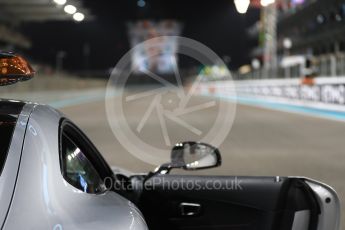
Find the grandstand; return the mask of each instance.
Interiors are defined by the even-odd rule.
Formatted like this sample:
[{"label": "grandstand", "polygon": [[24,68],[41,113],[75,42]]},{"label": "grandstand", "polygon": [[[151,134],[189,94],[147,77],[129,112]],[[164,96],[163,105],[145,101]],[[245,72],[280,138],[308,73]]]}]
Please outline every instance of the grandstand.
[{"label": "grandstand", "polygon": [[[304,77],[310,73],[314,76],[340,76],[345,75],[345,0],[284,0],[277,3],[278,12],[277,21],[277,49],[278,65],[276,69],[272,70],[268,70],[252,68],[251,72],[243,74],[236,74],[237,77],[242,79],[253,78],[283,78],[295,78]],[[258,22],[248,29],[248,36],[252,39],[257,39],[259,44],[251,53],[252,60],[258,60],[263,61],[263,50],[262,39],[268,35],[263,33],[262,23]]]}]

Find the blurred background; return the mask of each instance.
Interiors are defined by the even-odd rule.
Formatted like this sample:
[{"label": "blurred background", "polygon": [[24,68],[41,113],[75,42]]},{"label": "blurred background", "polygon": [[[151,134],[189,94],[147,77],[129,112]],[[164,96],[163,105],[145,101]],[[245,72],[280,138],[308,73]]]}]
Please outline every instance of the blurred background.
[{"label": "blurred background", "polygon": [[[323,181],[337,189],[344,208],[345,192],[345,139],[345,0],[236,0],[196,1],[123,0],[114,1],[98,0],[0,0],[0,50],[17,52],[29,59],[37,73],[35,80],[0,88],[0,97],[36,101],[48,104],[61,110],[84,130],[111,164],[137,172],[147,172],[155,167],[131,156],[113,135],[107,121],[104,102],[105,88],[114,66],[132,47],[148,39],[163,36],[182,36],[193,39],[206,45],[222,59],[222,63],[201,64],[186,57],[176,55],[180,44],[173,38],[161,40],[160,48],[165,54],[150,59],[150,50],[134,48],[130,62],[135,70],[128,79],[129,84],[144,89],[157,83],[154,79],[143,75],[142,71],[149,70],[170,81],[174,78],[174,66],[170,58],[177,58],[178,69],[186,87],[197,75],[203,79],[198,89],[202,101],[208,98],[221,98],[230,104],[237,103],[237,112],[232,130],[220,147],[224,160],[221,168],[197,172],[207,174],[242,175],[277,175],[304,176]],[[186,120],[198,122],[200,126],[213,123],[216,111],[211,109],[206,115],[192,114]],[[139,120],[147,107],[145,103],[129,105],[129,117]],[[234,80],[238,98],[229,97],[227,92],[233,88],[228,83]],[[161,135],[160,131],[152,131],[149,127],[143,135]],[[169,129],[176,137],[181,133],[171,123]],[[151,126],[157,126],[157,119],[152,117]],[[153,141],[164,143],[161,138]]]}]

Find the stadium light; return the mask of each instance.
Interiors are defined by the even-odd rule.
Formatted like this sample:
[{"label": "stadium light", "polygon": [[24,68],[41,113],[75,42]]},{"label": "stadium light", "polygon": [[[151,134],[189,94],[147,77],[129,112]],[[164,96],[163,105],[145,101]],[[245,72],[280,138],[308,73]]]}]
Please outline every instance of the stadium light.
[{"label": "stadium light", "polygon": [[275,3],[275,0],[261,0],[260,2],[263,7],[266,7],[270,5],[271,4]]},{"label": "stadium light", "polygon": [[64,7],[64,11],[68,14],[72,14],[76,13],[77,9],[75,6],[71,5],[67,5]]},{"label": "stadium light", "polygon": [[58,5],[64,5],[66,2],[66,0],[52,0]]},{"label": "stadium light", "polygon": [[234,0],[235,6],[237,10],[240,14],[245,14],[247,12],[250,2],[250,0]]},{"label": "stadium light", "polygon": [[79,12],[78,12],[73,15],[73,19],[78,22],[79,22],[83,21],[85,17],[84,14],[83,14]]}]

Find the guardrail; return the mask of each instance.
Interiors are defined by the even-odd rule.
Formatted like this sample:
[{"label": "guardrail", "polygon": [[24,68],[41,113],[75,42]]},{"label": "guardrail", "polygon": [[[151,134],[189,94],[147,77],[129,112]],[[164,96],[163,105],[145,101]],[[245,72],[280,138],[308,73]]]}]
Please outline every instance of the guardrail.
[{"label": "guardrail", "polygon": [[[200,94],[207,95],[211,95],[225,97],[228,95],[236,95],[242,97],[259,98],[270,102],[290,104],[298,106],[309,107],[320,109],[345,112],[345,76],[340,77],[323,77],[315,78],[313,84],[306,85],[299,79],[277,79],[255,80],[240,80],[232,82],[228,81],[203,82],[198,89]],[[232,100],[236,100],[235,96]]]}]

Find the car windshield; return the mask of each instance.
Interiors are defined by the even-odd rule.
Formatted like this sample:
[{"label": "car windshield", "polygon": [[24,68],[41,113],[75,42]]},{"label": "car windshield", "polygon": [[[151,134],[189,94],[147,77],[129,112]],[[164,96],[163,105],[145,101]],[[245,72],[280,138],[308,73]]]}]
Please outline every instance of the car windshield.
[{"label": "car windshield", "polygon": [[24,104],[18,103],[17,103],[0,102],[0,175],[2,171],[5,164],[12,138],[19,114],[23,105]]}]

